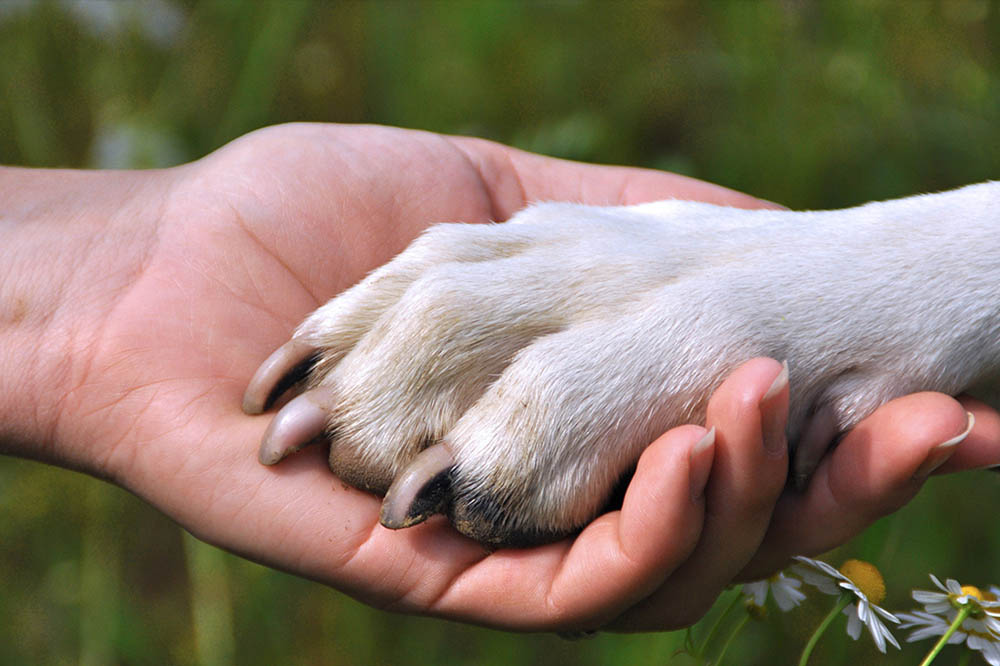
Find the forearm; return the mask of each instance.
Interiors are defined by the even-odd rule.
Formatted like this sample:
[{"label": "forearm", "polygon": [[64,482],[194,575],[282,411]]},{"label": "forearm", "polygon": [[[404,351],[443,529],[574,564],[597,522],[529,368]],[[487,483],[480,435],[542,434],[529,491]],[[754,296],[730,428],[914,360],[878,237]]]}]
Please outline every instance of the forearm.
[{"label": "forearm", "polygon": [[136,223],[131,230],[125,217],[136,204],[136,193],[144,189],[150,178],[136,172],[110,172],[0,168],[0,452],[29,457],[76,467],[90,467],[84,458],[60,445],[58,431],[64,403],[85,372],[81,352],[94,343],[99,323],[121,291],[122,268],[135,261],[132,235],[149,233]]}]

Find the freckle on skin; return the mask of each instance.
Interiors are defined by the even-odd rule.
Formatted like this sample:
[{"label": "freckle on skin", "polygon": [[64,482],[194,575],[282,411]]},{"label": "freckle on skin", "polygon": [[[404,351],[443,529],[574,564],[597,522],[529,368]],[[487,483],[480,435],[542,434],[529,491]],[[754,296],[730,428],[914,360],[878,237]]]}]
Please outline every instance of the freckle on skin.
[{"label": "freckle on skin", "polygon": [[14,299],[9,311],[4,313],[4,308],[0,310],[0,321],[6,320],[9,324],[17,324],[21,322],[26,318],[28,311],[28,303],[23,297],[18,297]]}]

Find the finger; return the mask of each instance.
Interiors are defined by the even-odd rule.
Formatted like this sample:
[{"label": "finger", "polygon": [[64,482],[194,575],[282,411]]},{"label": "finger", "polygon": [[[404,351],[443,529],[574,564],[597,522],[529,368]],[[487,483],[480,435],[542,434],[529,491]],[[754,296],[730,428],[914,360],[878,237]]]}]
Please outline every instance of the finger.
[{"label": "finger", "polygon": [[700,201],[741,208],[768,208],[779,209],[784,207],[724,187],[672,173],[654,170],[586,164],[537,155],[480,139],[453,137],[452,141],[474,161],[493,199],[497,219],[506,219],[526,204],[535,201],[558,200],[600,205],[627,205],[669,198]]},{"label": "finger", "polygon": [[[498,551],[459,575],[435,604],[435,609],[457,619],[484,621],[488,612],[490,624],[515,629],[550,629],[573,630],[598,628],[661,584],[662,578],[687,558],[701,531],[703,500],[701,490],[711,466],[714,438],[702,427],[685,426],[669,431],[648,447],[641,457],[621,510],[602,515],[573,540],[525,550],[515,549]],[[496,600],[487,610],[482,605],[483,598]]]},{"label": "finger", "polygon": [[783,208],[775,204],[720,186],[677,174],[637,168],[582,164],[522,152],[511,159],[520,174],[528,200],[567,199],[600,205],[626,205],[667,198],[701,201],[740,208]]},{"label": "finger", "polygon": [[958,437],[968,428],[969,420],[965,408],[951,397],[936,393],[919,393],[891,401],[856,426],[821,463],[803,493],[788,491],[778,503],[765,542],[751,564],[739,576],[744,579],[760,578],[783,566],[792,554],[819,554],[842,543],[879,518],[894,511],[913,497],[931,472],[966,445]]},{"label": "finger", "polygon": [[784,431],[788,408],[787,368],[770,359],[755,359],[740,367],[719,387],[710,400],[707,414],[708,424],[717,430],[716,455],[707,489],[704,527],[696,549],[655,593],[625,613],[612,624],[610,628],[626,631],[650,631],[686,626],[703,614],[722,590],[750,559],[762,540],[770,520],[771,513],[785,483],[788,461]]}]

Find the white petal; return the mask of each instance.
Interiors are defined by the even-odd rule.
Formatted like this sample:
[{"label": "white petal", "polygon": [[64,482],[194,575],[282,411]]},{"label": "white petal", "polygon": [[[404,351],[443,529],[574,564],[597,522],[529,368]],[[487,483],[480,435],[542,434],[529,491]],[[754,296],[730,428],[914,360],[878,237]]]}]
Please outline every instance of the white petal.
[{"label": "white petal", "polygon": [[793,571],[805,582],[815,587],[823,593],[839,597],[840,591],[836,581],[825,575],[815,571],[802,567],[795,567]]},{"label": "white petal", "polygon": [[864,625],[858,616],[857,609],[853,606],[849,606],[842,611],[848,617],[846,630],[848,635],[855,640],[859,639],[861,628]]},{"label": "white petal", "polygon": [[898,649],[902,649],[901,648],[894,635],[886,626],[879,622],[879,627],[882,632],[884,632],[884,635],[888,642]]},{"label": "white petal", "polygon": [[887,620],[896,623],[900,620],[893,614],[877,605],[872,604],[872,609],[877,613]]},{"label": "white petal", "polygon": [[954,610],[950,603],[946,602],[930,603],[924,603],[924,610],[929,613],[945,616],[953,612]]},{"label": "white petal", "polygon": [[874,640],[876,645],[880,652],[885,653],[886,651],[886,646],[883,632],[888,633],[878,620],[874,616],[870,616],[870,621],[866,623],[869,632]]},{"label": "white petal", "polygon": [[971,617],[967,617],[963,622],[962,627],[980,633],[987,633],[987,626],[984,621]]},{"label": "white petal", "polygon": [[911,595],[914,600],[922,604],[947,602],[948,595],[930,591],[920,590],[913,590]]},{"label": "white petal", "polygon": [[980,651],[984,659],[992,666],[1000,666],[1000,647],[994,642]]},{"label": "white petal", "polygon": [[809,568],[817,569],[822,573],[835,580],[842,581],[849,581],[849,579],[832,566],[825,562],[800,556],[796,556],[794,559],[802,564],[806,565],[805,570],[809,571]]},{"label": "white petal", "polygon": [[752,603],[759,607],[763,607],[765,603],[769,584],[767,580],[763,580],[750,583],[744,584],[742,588],[743,593],[752,600]]},{"label": "white petal", "polygon": [[936,627],[925,627],[920,629],[916,629],[910,633],[906,640],[909,642],[915,642],[924,640],[928,638],[940,636],[944,634],[944,629],[940,629]]},{"label": "white petal", "polygon": [[[939,616],[917,610],[912,613],[898,613],[897,616],[902,622],[899,629],[914,629],[907,638],[907,642],[914,642],[943,635],[948,629],[951,624]],[[949,637],[948,644],[958,644],[966,640],[967,634],[958,629]]]},{"label": "white petal", "polygon": [[932,581],[938,588],[947,593],[948,591],[947,587],[941,583],[939,579],[933,574],[929,574]]},{"label": "white petal", "polygon": [[867,623],[871,612],[870,605],[862,600],[857,603],[856,609],[858,617],[861,622]]},{"label": "white petal", "polygon": [[938,617],[916,609],[914,612],[903,612],[896,614],[901,622],[900,629],[907,629],[918,626],[925,625],[936,624],[943,621]]},{"label": "white petal", "polygon": [[806,598],[806,595],[797,589],[793,588],[777,587],[772,589],[773,598],[781,611],[788,611],[797,606]]}]

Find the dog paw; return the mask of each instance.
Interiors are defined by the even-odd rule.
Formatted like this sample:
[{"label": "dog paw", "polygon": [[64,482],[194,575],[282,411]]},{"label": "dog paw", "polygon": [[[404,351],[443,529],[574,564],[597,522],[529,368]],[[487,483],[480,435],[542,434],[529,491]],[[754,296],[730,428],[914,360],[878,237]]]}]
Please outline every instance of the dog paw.
[{"label": "dog paw", "polygon": [[[801,484],[836,437],[890,398],[926,388],[956,392],[967,378],[942,369],[946,363],[909,306],[918,301],[949,310],[937,291],[913,282],[869,250],[888,226],[878,218],[853,249],[827,228],[852,215],[744,211],[686,202],[660,202],[629,207],[600,208],[568,204],[541,204],[525,210],[506,223],[486,225],[443,224],[432,227],[399,256],[311,314],[255,374],[245,395],[244,412],[261,413],[291,387],[299,393],[275,415],[259,450],[260,462],[272,465],[307,443],[329,441],[329,465],[336,475],[358,488],[385,495],[381,522],[391,528],[410,526],[435,513],[446,513],[458,530],[488,545],[526,545],[552,540],[578,530],[598,513],[649,442],[674,425],[703,420],[706,398],[737,365],[757,355],[789,360],[792,391],[788,435],[796,450],[794,476]],[[900,278],[915,292],[902,301],[884,289]],[[850,270],[827,263],[838,256],[850,263]]]}]

